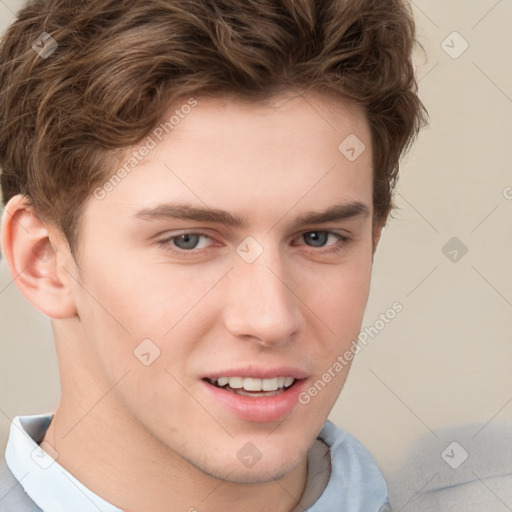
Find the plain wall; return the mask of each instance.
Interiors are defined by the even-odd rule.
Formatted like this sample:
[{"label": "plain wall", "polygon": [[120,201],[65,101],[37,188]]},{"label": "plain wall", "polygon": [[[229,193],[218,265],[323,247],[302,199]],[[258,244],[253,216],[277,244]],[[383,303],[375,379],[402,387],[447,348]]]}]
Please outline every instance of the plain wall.
[{"label": "plain wall", "polygon": [[[441,428],[465,424],[505,423],[512,420],[512,215],[512,167],[510,155],[512,144],[512,2],[508,0],[424,0],[413,3],[419,39],[425,49],[416,55],[420,93],[432,120],[403,162],[396,198],[398,208],[386,229],[376,255],[371,295],[362,328],[370,327],[397,301],[404,307],[357,355],[347,383],[331,415],[332,420],[357,436],[374,456],[386,475],[392,472],[397,462],[419,438],[434,436]],[[53,410],[58,402],[59,386],[56,360],[49,321],[27,305],[2,264],[0,281],[0,421],[6,429],[10,418],[18,414],[34,414]],[[12,19],[21,2],[8,0],[0,2],[1,31]],[[460,57],[454,58],[464,43],[460,36],[470,45]],[[453,237],[455,245],[442,250]],[[468,252],[461,258],[463,243]],[[452,262],[456,249],[459,260]]]}]

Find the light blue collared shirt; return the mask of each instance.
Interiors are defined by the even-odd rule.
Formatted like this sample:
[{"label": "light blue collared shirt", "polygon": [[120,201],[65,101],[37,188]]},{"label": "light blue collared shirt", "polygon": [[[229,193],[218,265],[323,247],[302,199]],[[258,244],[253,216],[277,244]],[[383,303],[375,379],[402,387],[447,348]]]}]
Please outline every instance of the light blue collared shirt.
[{"label": "light blue collared shirt", "polygon": [[[390,512],[387,488],[382,475],[373,458],[355,438],[332,423],[327,421],[310,451],[308,461],[308,480],[301,502],[295,510],[310,512]],[[28,496],[43,512],[121,512],[123,511],[101,498],[81,483],[67,471],[48,453],[39,446],[54,414],[42,414],[29,416],[16,416],[12,422],[5,453],[5,462]],[[12,508],[6,512],[18,512],[19,508]]]},{"label": "light blue collared shirt", "polygon": [[68,472],[36,443],[42,439],[54,415],[43,414],[30,416],[18,416],[12,421],[9,438],[5,452],[6,462],[10,470],[23,487],[28,496],[45,512],[122,512],[120,509],[105,501],[90,490]]}]

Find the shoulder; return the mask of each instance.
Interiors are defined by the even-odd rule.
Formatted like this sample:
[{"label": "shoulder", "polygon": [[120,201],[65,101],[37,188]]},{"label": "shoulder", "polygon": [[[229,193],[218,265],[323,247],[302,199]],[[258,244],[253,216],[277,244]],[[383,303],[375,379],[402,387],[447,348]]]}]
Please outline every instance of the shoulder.
[{"label": "shoulder", "polygon": [[328,503],[340,503],[340,510],[345,510],[367,512],[377,512],[381,510],[388,510],[388,491],[383,475],[374,459],[362,444],[354,436],[327,420],[318,437],[329,446],[331,455],[331,476],[329,482],[322,498]]},{"label": "shoulder", "polygon": [[0,510],[3,512],[43,512],[28,496],[19,482],[10,471],[5,459],[5,451],[8,439],[8,432],[2,432],[0,439]]},{"label": "shoulder", "polygon": [[444,512],[459,510],[466,512],[478,512],[484,510],[508,510],[512,501],[512,430],[509,424],[496,422],[490,423],[471,423],[452,426],[436,430],[435,435],[429,434],[416,440],[409,445],[406,453],[397,460],[393,469],[389,473],[389,483],[393,507],[397,510],[404,507],[413,499],[417,510]]},{"label": "shoulder", "polygon": [[350,470],[354,477],[360,476],[363,471],[366,478],[373,477],[377,480],[383,480],[382,474],[376,462],[366,448],[352,435],[328,420],[319,435],[320,438],[330,446],[333,468],[337,467],[342,470]]}]

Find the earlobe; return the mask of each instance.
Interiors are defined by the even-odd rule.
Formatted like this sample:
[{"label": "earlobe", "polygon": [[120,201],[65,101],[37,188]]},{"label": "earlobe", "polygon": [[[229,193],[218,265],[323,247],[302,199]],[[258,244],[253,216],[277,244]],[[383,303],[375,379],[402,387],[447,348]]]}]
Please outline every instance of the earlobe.
[{"label": "earlobe", "polygon": [[2,253],[7,263],[15,283],[26,299],[38,309],[51,318],[57,319],[71,317],[77,314],[68,282],[62,282],[57,271],[59,262],[57,246],[52,241],[48,230],[45,224],[35,213],[24,196],[18,195],[10,200],[6,206],[2,220],[1,233]]}]

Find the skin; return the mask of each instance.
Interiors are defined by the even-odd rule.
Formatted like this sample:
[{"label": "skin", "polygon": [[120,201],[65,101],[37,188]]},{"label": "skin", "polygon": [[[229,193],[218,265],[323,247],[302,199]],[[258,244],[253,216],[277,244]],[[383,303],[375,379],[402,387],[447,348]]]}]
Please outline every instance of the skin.
[{"label": "skin", "polygon": [[[287,92],[264,102],[252,103],[233,98],[198,99],[198,105],[104,199],[88,198],[81,225],[77,266],[59,229],[39,218],[19,195],[8,203],[2,226],[3,253],[21,291],[28,300],[52,319],[60,368],[62,396],[44,440],[48,449],[56,450],[59,463],[94,492],[123,510],[162,512],[190,510],[207,511],[236,511],[291,511],[303,493],[307,472],[306,453],[321,429],[345,381],[348,366],[306,405],[298,404],[287,417],[271,422],[244,421],[206,394],[201,379],[207,372],[250,365],[257,367],[292,366],[308,373],[306,390],[346,351],[359,332],[368,296],[373,256],[381,231],[372,222],[372,169],[370,131],[363,111],[356,105],[317,92],[302,96]],[[169,203],[223,209],[246,220],[244,226],[227,226],[221,223],[163,218],[149,220],[133,217],[138,211]],[[315,225],[293,225],[298,216],[353,202],[364,204],[368,213]],[[366,150],[352,163],[337,148],[349,134],[356,134],[366,145]],[[134,356],[134,350],[147,337],[160,349],[160,356],[147,367]],[[197,250],[181,251],[175,240],[158,243],[188,231],[204,233]],[[264,251],[253,263],[246,263],[235,250],[250,235]],[[243,466],[236,454],[248,441],[254,444],[263,456],[251,469]],[[349,238],[344,242],[332,234],[322,239],[320,232],[334,232]],[[326,243],[315,247],[313,231]]]}]

